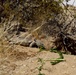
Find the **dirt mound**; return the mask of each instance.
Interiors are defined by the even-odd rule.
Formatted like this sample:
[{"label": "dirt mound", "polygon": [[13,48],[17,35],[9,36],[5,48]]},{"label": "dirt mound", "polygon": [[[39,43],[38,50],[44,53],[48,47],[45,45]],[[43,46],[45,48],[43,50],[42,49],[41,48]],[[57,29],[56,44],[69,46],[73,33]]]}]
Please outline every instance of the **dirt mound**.
[{"label": "dirt mound", "polygon": [[[5,57],[1,56],[1,52],[0,54],[1,58],[0,56],[0,75],[37,75],[39,74],[39,70],[38,69],[41,65],[40,61],[39,63],[38,61],[40,57],[42,60],[45,60],[43,66],[42,71],[41,69],[41,73],[45,74],[46,75],[75,75],[76,73],[76,65],[75,61],[76,57],[72,55],[64,55],[64,59],[67,61],[59,62],[61,63],[55,65],[51,65],[50,61],[46,61],[51,59],[53,58],[57,58],[58,56],[58,54],[56,53],[52,53],[48,51],[39,52],[39,49],[33,48],[24,47],[20,46],[16,46],[15,50],[7,55],[9,57]],[[14,53],[12,52],[17,51],[17,54],[16,52]]]}]

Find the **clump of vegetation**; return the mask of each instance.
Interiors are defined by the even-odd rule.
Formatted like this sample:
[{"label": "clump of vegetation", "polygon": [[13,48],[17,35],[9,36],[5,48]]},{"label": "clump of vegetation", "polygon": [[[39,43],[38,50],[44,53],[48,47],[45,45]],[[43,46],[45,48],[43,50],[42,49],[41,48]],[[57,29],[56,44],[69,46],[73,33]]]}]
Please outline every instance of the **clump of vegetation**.
[{"label": "clump of vegetation", "polygon": [[41,45],[39,52],[44,51],[46,49],[42,46]]},{"label": "clump of vegetation", "polygon": [[39,58],[38,61],[38,62],[42,63],[41,64],[38,69],[39,73],[38,75],[46,75],[42,73],[41,72],[43,68],[44,63],[43,59]]},{"label": "clump of vegetation", "polygon": [[64,60],[64,56],[63,56],[62,52],[61,52],[56,49],[51,49],[51,52],[54,52],[59,54],[59,58],[54,59],[51,63],[53,65],[54,65],[58,63],[63,61]]},{"label": "clump of vegetation", "polygon": [[46,20],[53,17],[53,14],[57,14],[56,15],[62,12],[63,10],[63,8],[59,5],[60,3],[56,1],[52,0],[54,1],[50,0],[52,1],[48,0],[39,0],[41,1],[37,0],[36,2],[39,6],[40,7],[33,8],[34,15],[32,16],[36,19],[41,19],[39,20],[46,19]]},{"label": "clump of vegetation", "polygon": [[39,61],[41,65],[38,67],[39,74],[37,75],[46,75],[42,73],[41,72],[45,63],[45,61],[51,61],[49,62],[53,65],[55,65],[63,61],[64,61],[64,57],[62,52],[61,52],[56,49],[51,49],[51,52],[54,52],[59,54],[59,58],[47,60],[43,60],[42,58],[38,58],[38,63]]},{"label": "clump of vegetation", "polygon": [[28,2],[25,0],[17,0],[19,1],[12,0],[14,1],[10,0],[3,0],[3,4],[4,10],[1,14],[4,16],[2,17],[9,18],[13,13],[15,15],[15,19],[18,19],[20,23],[21,22],[25,27],[27,21],[28,23],[30,20],[33,21],[37,20],[42,21],[44,19],[48,19],[53,16],[51,15],[53,14],[58,14],[62,12],[63,10],[61,6],[58,4],[60,4],[62,0],[57,1],[59,2],[52,0],[54,1],[50,0],[52,1],[48,0],[36,0],[28,1]]}]

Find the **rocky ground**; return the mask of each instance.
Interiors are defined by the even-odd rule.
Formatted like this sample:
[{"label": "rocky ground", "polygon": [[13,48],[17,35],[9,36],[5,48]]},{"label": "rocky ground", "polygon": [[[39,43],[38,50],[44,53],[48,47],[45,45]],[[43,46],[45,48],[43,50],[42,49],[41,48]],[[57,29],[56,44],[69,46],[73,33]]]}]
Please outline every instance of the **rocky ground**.
[{"label": "rocky ground", "polygon": [[[76,75],[76,53],[76,13],[76,7],[70,6],[66,7],[64,4],[63,6],[61,0],[59,0],[60,2],[58,3],[58,0],[19,0],[1,0],[0,3],[0,75]],[[53,65],[50,63],[53,58],[57,58],[59,57],[58,53],[55,53],[48,51],[52,48],[57,48],[57,49],[62,51],[68,53],[68,55],[66,54],[63,55],[64,57],[63,61],[55,65]],[[44,51],[39,50],[44,47]],[[72,54],[74,55],[71,55]]]},{"label": "rocky ground", "polygon": [[[76,64],[75,59],[76,61],[76,56],[72,55],[68,55],[64,54],[64,61],[61,62],[55,65],[52,65],[50,60],[54,58],[58,58],[60,56],[56,53],[53,53],[49,51],[49,49],[55,46],[54,43],[54,42],[56,38],[52,36],[47,36],[47,34],[44,34],[44,33],[40,35],[35,31],[38,29],[35,29],[31,32],[27,31],[29,30],[25,31],[19,30],[19,26],[17,25],[21,25],[16,23],[17,22],[12,22],[11,24],[9,23],[12,28],[8,28],[8,30],[0,29],[0,35],[1,33],[0,38],[0,75],[45,75],[43,74],[48,75],[75,75],[76,73]],[[40,51],[39,47],[42,46],[46,48],[46,50],[44,51],[38,52]],[[43,60],[43,62],[39,61],[39,59]],[[39,69],[42,65],[41,71],[38,71],[41,69]],[[27,29],[25,28],[21,28],[25,30]],[[58,41],[57,45],[59,43]]]}]

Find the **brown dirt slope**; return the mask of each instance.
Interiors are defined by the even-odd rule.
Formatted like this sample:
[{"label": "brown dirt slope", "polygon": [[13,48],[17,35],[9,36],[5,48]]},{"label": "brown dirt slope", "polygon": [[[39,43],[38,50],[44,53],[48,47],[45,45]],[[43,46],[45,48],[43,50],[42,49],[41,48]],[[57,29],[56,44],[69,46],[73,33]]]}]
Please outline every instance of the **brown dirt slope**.
[{"label": "brown dirt slope", "polygon": [[[38,75],[39,73],[38,68],[40,67],[41,63],[39,62],[38,61],[39,58],[42,58],[44,60],[48,60],[50,59],[59,57],[57,53],[52,53],[48,51],[45,51],[39,52],[39,49],[33,48],[24,47],[20,46],[16,46],[15,50],[11,51],[11,50],[7,52],[4,54],[0,53],[0,75]],[[76,56],[70,55],[64,55],[64,58],[66,61],[61,62],[55,65],[51,65],[50,61],[44,61],[44,63],[41,73],[44,73],[46,75],[76,75]]]}]

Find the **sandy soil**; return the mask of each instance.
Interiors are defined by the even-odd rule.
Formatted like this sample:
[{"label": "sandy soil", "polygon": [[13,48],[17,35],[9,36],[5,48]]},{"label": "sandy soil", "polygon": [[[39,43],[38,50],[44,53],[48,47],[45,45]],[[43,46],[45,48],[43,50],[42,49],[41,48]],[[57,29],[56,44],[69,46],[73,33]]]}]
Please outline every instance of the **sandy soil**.
[{"label": "sandy soil", "polygon": [[0,75],[37,75],[39,74],[39,70],[38,69],[41,65],[40,61],[39,63],[38,60],[40,58],[44,60],[45,60],[43,66],[42,71],[41,69],[41,73],[44,73],[46,75],[76,75],[76,56],[70,55],[64,55],[64,58],[66,61],[61,62],[55,65],[51,65],[50,61],[46,61],[49,60],[50,60],[50,59],[59,57],[60,56],[56,53],[52,53],[48,51],[45,51],[39,52],[39,49],[33,48],[24,47],[20,46],[16,46],[15,50],[9,52],[5,54],[1,54],[0,52]]}]

